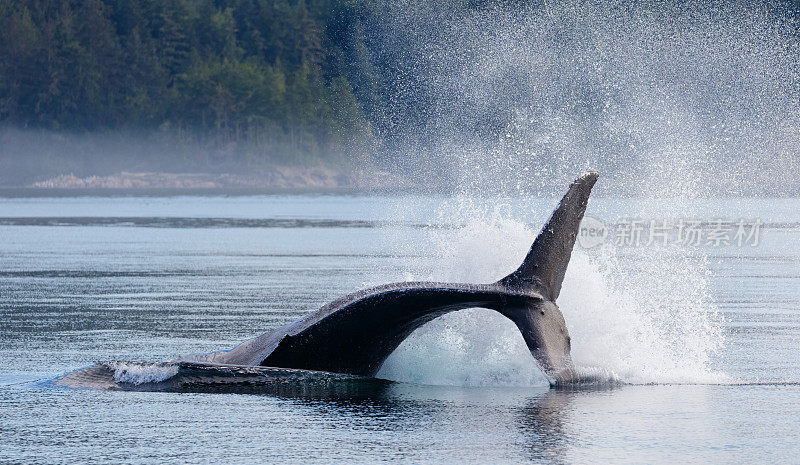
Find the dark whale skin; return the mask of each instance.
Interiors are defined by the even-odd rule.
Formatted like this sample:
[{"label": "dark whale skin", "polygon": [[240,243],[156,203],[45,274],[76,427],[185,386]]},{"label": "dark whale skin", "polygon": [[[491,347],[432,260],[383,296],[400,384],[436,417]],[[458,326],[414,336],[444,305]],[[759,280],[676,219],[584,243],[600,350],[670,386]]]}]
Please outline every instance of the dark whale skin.
[{"label": "dark whale skin", "polygon": [[516,324],[532,354],[553,384],[569,382],[574,376],[570,359],[570,339],[563,316],[555,302],[560,292],[561,286],[591,190],[598,177],[597,172],[589,172],[574,181],[533,244],[522,265],[514,272],[493,284],[477,284],[425,282],[404,282],[388,284],[359,291],[336,300],[292,324],[248,340],[230,350],[197,356],[195,361],[231,365],[255,365],[323,371],[374,377],[385,360],[415,329],[444,314],[462,309],[480,307],[495,310]]},{"label": "dark whale skin", "polygon": [[[286,380],[318,379],[326,373],[372,377],[376,374],[387,357],[416,329],[439,316],[462,309],[480,307],[494,310],[508,318],[518,327],[528,348],[553,386],[567,385],[578,380],[570,360],[570,339],[564,318],[556,302],[591,190],[598,177],[597,172],[587,172],[574,181],[535,240],[524,261],[516,271],[494,283],[478,284],[423,282],[404,282],[387,284],[349,294],[286,326],[249,339],[229,350],[181,357],[173,361],[154,364],[143,362],[106,362],[72,372],[44,383],[51,387],[87,388],[121,390],[196,390],[211,386],[255,386],[261,390],[265,384],[284,384]],[[134,384],[118,380],[115,367],[120,364],[163,369],[163,365],[178,373],[170,379]]]}]

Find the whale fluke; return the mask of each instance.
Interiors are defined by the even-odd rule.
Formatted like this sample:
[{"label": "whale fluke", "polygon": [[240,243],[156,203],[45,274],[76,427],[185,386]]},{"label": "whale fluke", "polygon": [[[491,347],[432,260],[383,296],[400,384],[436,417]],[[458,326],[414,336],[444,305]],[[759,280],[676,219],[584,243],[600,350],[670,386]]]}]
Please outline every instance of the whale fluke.
[{"label": "whale fluke", "polygon": [[552,382],[565,382],[573,377],[569,355],[570,341],[563,315],[555,304],[591,190],[598,177],[597,172],[587,172],[573,183],[534,242],[522,265],[513,273],[493,284],[474,284],[423,282],[408,282],[388,284],[350,294],[326,305],[319,310],[285,327],[251,339],[230,350],[208,354],[194,360],[213,363],[294,368],[372,376],[376,374],[385,360],[415,329],[444,314],[466,308],[482,307],[498,311],[516,324],[532,354]]},{"label": "whale fluke", "polygon": [[[405,282],[389,284],[359,291],[336,300],[291,324],[245,341],[232,349],[180,358],[173,363],[188,363],[193,373],[202,373],[195,365],[266,367],[321,371],[366,376],[374,376],[389,355],[416,329],[441,315],[466,308],[481,307],[497,311],[515,323],[531,353],[552,384],[568,383],[576,379],[571,365],[569,336],[564,318],[556,303],[578,231],[592,188],[598,177],[597,172],[588,172],[575,180],[535,240],[523,263],[516,271],[494,283],[479,284],[425,282]],[[81,385],[76,379],[94,382],[97,377],[108,376],[109,370],[94,369],[85,377],[76,372],[60,379],[60,385]],[[222,372],[239,370],[226,368],[208,379],[218,382]],[[192,374],[194,384],[199,383],[200,375]]]},{"label": "whale fluke", "polygon": [[584,174],[574,181],[535,240],[523,262],[517,270],[498,282],[506,287],[535,290],[554,302],[558,297],[581,221],[584,215],[590,193],[599,176],[597,172],[591,171]]}]

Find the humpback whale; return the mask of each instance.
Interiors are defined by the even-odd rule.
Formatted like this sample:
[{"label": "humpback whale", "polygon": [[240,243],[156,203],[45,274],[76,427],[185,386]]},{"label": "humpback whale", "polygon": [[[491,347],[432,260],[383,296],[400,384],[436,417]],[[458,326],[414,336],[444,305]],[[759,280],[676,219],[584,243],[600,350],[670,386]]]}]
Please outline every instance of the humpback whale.
[{"label": "humpback whale", "polygon": [[[373,377],[386,359],[414,330],[442,315],[462,309],[479,307],[494,310],[511,320],[519,329],[528,348],[551,384],[566,384],[577,379],[570,358],[570,338],[563,315],[556,303],[591,190],[598,177],[597,172],[591,171],[582,175],[573,182],[535,240],[521,265],[512,273],[493,283],[479,284],[428,282],[399,282],[361,290],[338,299],[287,326],[263,334],[243,342],[231,349],[180,358],[176,363],[191,363],[193,372],[226,367],[237,373],[250,373],[256,366],[271,370],[307,370]],[[96,381],[110,370],[98,366],[85,369],[85,375]],[[69,382],[69,375],[59,379]],[[115,383],[102,385],[108,389]]]},{"label": "humpback whale", "polygon": [[527,346],[545,374],[552,383],[569,382],[574,376],[570,359],[570,339],[564,318],[556,303],[590,192],[598,177],[597,172],[587,172],[574,181],[535,240],[523,262],[514,272],[494,283],[488,284],[473,284],[426,282],[404,282],[388,284],[359,291],[336,300],[288,326],[250,339],[229,350],[216,352],[198,357],[196,361],[229,365],[254,365],[323,371],[374,377],[385,360],[415,329],[444,314],[462,309],[478,307],[494,310],[508,318],[518,327]]}]

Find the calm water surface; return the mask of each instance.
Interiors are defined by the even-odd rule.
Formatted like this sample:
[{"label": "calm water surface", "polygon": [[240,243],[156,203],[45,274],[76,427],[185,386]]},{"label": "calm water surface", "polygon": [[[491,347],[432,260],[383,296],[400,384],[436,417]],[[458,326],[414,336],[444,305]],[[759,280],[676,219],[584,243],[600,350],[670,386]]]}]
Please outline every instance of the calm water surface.
[{"label": "calm water surface", "polygon": [[[304,196],[0,199],[0,462],[45,463],[184,463],[308,461],[508,463],[519,462],[673,462],[797,462],[800,444],[800,201],[795,199],[743,199],[701,200],[688,204],[593,198],[588,213],[608,220],[626,217],[759,218],[764,224],[757,247],[701,247],[691,251],[689,263],[701,266],[710,304],[717,311],[722,347],[708,354],[707,370],[718,375],[707,382],[686,383],[635,365],[629,371],[643,373],[636,383],[594,389],[552,390],[542,383],[525,386],[494,386],[491,378],[477,386],[439,386],[402,382],[354,382],[331,386],[289,386],[257,394],[113,392],[43,388],[38,382],[102,360],[167,360],[178,354],[227,348],[251,336],[287,323],[337,297],[360,287],[417,276],[459,276],[441,265],[433,235],[463,235],[463,224],[442,213],[451,200],[433,197]],[[524,199],[504,203],[503,212],[537,228],[553,208],[554,199]],[[633,247],[616,253],[617,266],[635,276],[644,253]],[[665,254],[662,283],[683,272],[682,262]],[[492,253],[492,228],[487,229],[485,245],[470,244],[476,254]],[[691,328],[675,338],[691,347],[703,328]],[[571,333],[581,333],[579,315],[563,308]],[[472,360],[474,373],[485,373],[485,360]],[[595,249],[585,253],[592,262],[603,258]],[[493,338],[493,320],[487,322],[485,338]],[[508,272],[516,266],[513,257],[504,262]],[[678,331],[665,322],[662,331]]]}]

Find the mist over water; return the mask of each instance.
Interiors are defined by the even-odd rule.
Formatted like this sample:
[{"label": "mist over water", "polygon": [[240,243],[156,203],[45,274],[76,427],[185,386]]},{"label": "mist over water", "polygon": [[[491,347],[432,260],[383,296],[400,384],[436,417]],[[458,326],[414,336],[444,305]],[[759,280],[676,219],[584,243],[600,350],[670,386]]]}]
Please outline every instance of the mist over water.
[{"label": "mist over water", "polygon": [[[328,165],[388,169],[417,182],[416,187],[479,194],[553,194],[578,171],[593,167],[602,171],[605,183],[598,187],[600,194],[636,196],[797,195],[800,167],[800,44],[797,35],[797,7],[788,2],[644,3],[622,1],[530,4],[526,2],[416,2],[405,0],[394,2],[369,2],[358,15],[364,26],[363,49],[350,65],[355,90],[371,95],[362,102],[376,141],[351,141],[358,155],[349,160],[330,158]],[[236,165],[235,150],[177,139],[167,133],[125,132],[65,134],[4,126],[0,128],[0,183],[17,186],[61,174],[108,175],[123,171],[210,172],[251,172],[252,167]],[[274,164],[313,163],[279,144],[269,144],[268,154],[259,152],[257,168],[266,169]]]}]

